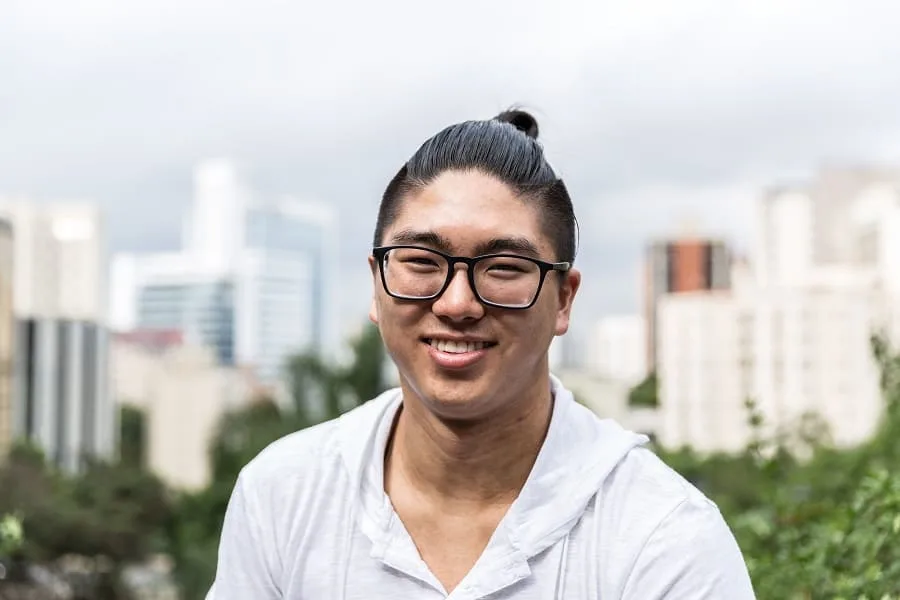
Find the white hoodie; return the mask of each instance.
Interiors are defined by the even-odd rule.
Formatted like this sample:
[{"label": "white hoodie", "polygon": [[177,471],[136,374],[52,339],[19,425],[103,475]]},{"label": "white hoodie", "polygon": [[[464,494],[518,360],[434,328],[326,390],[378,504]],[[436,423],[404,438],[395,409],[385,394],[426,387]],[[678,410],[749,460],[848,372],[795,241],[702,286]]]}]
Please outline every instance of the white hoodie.
[{"label": "white hoodie", "polygon": [[599,419],[575,400],[554,377],[552,381],[555,403],[547,437],[525,486],[498,527],[481,557],[455,590],[449,595],[424,563],[383,489],[383,457],[390,428],[402,398],[399,389],[391,390],[335,420],[289,435],[271,445],[242,470],[228,508],[220,543],[217,576],[206,600],[397,600],[401,599],[504,600],[699,600],[708,599],[751,600],[755,598],[739,547],[714,503],[643,447],[648,438],[626,431],[612,421]]}]

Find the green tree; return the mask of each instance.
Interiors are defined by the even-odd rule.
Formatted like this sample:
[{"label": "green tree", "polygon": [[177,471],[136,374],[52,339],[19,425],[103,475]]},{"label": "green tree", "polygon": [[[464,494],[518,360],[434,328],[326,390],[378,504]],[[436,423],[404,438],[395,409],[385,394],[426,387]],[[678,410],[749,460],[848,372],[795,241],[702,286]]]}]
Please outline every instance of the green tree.
[{"label": "green tree", "polygon": [[146,418],[143,410],[129,405],[122,405],[120,412],[120,443],[119,454],[122,462],[137,468],[145,467],[146,455]]},{"label": "green tree", "polygon": [[344,412],[372,399],[387,388],[385,377],[386,353],[379,330],[373,324],[367,324],[363,330],[350,344],[352,359],[347,366],[326,363],[319,355],[308,353],[295,356],[288,361],[286,372],[299,424],[309,426],[338,417]]},{"label": "green tree", "polygon": [[[101,560],[96,564],[106,564],[108,568],[97,570],[85,581],[85,597],[114,600],[127,598],[119,576],[123,566],[133,561],[140,561],[149,554],[165,547],[164,525],[170,518],[170,498],[163,484],[153,475],[125,463],[88,462],[80,475],[71,478],[44,461],[43,454],[30,444],[16,444],[0,473],[0,514],[12,512],[21,518],[22,529],[27,533],[14,553],[21,562],[51,565],[62,556],[72,555]],[[20,577],[24,574],[20,563],[14,563],[13,577]]]},{"label": "green tree", "polygon": [[170,513],[168,491],[155,476],[127,465],[90,462],[81,475],[73,478],[66,477],[41,460],[41,455],[28,446],[16,446],[0,475],[0,513],[16,512],[20,516],[28,535],[21,549],[25,558],[39,562],[49,561],[65,554],[105,557],[118,564],[143,558],[146,554],[162,547],[160,532]]},{"label": "green tree", "polygon": [[377,396],[389,387],[385,377],[385,368],[387,360],[387,354],[378,328],[371,324],[367,324],[362,333],[352,342],[353,360],[350,366],[343,374],[343,378],[353,397],[355,405],[361,404]]},{"label": "green tree", "polygon": [[169,491],[155,475],[126,463],[111,463],[98,461],[89,463],[83,474],[63,486],[61,504],[74,508],[69,516],[70,552],[88,556],[104,556],[118,565],[141,560],[150,554],[165,548],[164,527],[170,518],[172,509]]},{"label": "green tree", "polygon": [[0,516],[0,558],[5,557],[9,557],[19,549],[23,542],[23,530],[21,521],[17,516],[10,514]]},{"label": "green tree", "polygon": [[900,421],[897,408],[900,395],[900,360],[879,338],[873,341],[873,353],[881,367],[886,408],[879,431],[871,441],[851,449],[835,449],[815,420],[805,419],[795,437],[805,446],[803,460],[796,459],[789,450],[799,445],[783,436],[766,437],[761,434],[765,424],[752,402],[748,402],[749,417],[756,434],[743,457],[733,457],[742,464],[737,477],[721,479],[722,462],[715,457],[691,457],[687,469],[681,464],[682,472],[693,472],[693,479],[718,503],[733,528],[746,557],[758,598],[810,599],[815,598],[879,599],[900,598],[900,472],[896,470]]},{"label": "green tree", "polygon": [[639,407],[654,408],[658,406],[658,382],[656,372],[651,372],[636,386],[630,390],[628,397],[628,405],[634,407]]}]

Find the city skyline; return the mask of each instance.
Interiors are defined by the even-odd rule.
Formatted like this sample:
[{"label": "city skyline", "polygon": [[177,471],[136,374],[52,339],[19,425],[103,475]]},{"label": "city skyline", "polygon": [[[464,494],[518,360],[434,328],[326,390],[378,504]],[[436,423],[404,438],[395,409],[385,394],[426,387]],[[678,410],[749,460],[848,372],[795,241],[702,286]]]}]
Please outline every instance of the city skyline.
[{"label": "city skyline", "polygon": [[[748,246],[752,202],[761,187],[808,177],[822,164],[861,161],[900,164],[900,73],[894,67],[900,44],[889,23],[900,8],[880,2],[757,2],[727,7],[705,0],[670,3],[649,0],[621,5],[521,3],[459,4],[439,15],[404,1],[319,9],[315,27],[296,35],[306,16],[278,3],[133,2],[127,11],[106,0],[50,8],[44,0],[0,6],[0,48],[14,49],[0,65],[0,76],[14,92],[0,99],[6,119],[0,123],[0,190],[40,198],[93,198],[108,210],[113,251],[166,251],[178,246],[181,213],[190,200],[191,165],[207,156],[231,156],[250,171],[250,178],[264,194],[296,193],[336,205],[342,212],[343,270],[352,286],[370,286],[366,258],[379,196],[392,175],[423,139],[456,120],[489,117],[512,103],[536,109],[549,158],[567,180],[582,227],[582,243],[577,262],[586,278],[575,316],[634,310],[640,303],[639,269],[644,239],[667,233],[684,217],[700,217],[706,233]],[[374,29],[363,25],[373,13],[398,15]],[[452,53],[434,39],[454,39]]]}]

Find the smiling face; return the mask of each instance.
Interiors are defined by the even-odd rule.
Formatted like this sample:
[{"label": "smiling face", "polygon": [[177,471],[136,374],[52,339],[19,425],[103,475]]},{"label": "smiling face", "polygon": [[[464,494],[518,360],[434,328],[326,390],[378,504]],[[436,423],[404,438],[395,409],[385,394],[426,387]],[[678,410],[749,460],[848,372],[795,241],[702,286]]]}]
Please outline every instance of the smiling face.
[{"label": "smiling face", "polygon": [[[398,367],[405,396],[413,395],[435,414],[445,419],[468,420],[483,418],[549,386],[548,349],[553,337],[567,332],[572,302],[581,280],[578,271],[548,273],[538,299],[526,310],[510,310],[483,305],[474,295],[467,276],[467,267],[457,263],[451,282],[438,299],[423,301],[397,300],[386,293],[374,258],[370,258],[374,279],[374,295],[370,317],[379,327],[387,349]],[[470,257],[499,252],[528,256],[549,262],[557,262],[553,245],[540,226],[539,208],[493,177],[476,172],[446,172],[423,189],[403,199],[396,218],[385,231],[381,245],[407,244],[438,250],[450,255]]]}]

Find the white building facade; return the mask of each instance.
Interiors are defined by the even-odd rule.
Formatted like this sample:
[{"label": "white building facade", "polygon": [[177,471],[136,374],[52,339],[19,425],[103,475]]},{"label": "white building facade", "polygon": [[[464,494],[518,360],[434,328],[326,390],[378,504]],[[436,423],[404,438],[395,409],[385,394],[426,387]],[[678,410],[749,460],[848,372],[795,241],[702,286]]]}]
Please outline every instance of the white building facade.
[{"label": "white building facade", "polygon": [[236,369],[220,366],[213,350],[184,343],[168,343],[157,348],[126,337],[113,339],[112,381],[115,396],[121,403],[140,409],[145,417],[145,458],[147,467],[172,487],[184,490],[199,490],[208,485],[211,479],[210,446],[214,439],[221,419],[228,411],[242,408],[252,397],[251,383]]},{"label": "white building facade", "polygon": [[589,347],[590,351],[589,369],[604,378],[623,382],[632,386],[636,385],[647,376],[647,336],[645,319],[640,315],[611,315],[599,319],[594,326]]},{"label": "white building facade", "polygon": [[733,291],[717,291],[665,295],[660,299],[658,318],[659,335],[658,342],[659,420],[658,439],[662,446],[673,449],[689,446],[700,452],[738,451],[747,445],[748,431],[744,400],[752,394],[752,313],[738,301]]},{"label": "white building facade", "polygon": [[828,172],[809,187],[770,192],[759,203],[756,250],[751,271],[732,278],[736,283],[730,293],[669,294],[659,305],[661,442],[668,446],[689,445],[704,451],[739,451],[748,442],[746,399],[754,399],[766,424],[763,434],[795,436],[805,426],[821,424],[831,443],[844,447],[861,443],[875,433],[884,405],[871,346],[871,335],[886,331],[895,343],[900,339],[900,236],[900,182],[891,172]]}]

